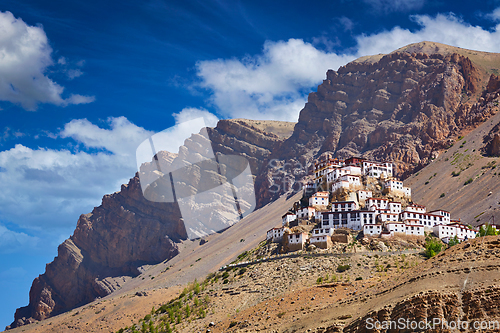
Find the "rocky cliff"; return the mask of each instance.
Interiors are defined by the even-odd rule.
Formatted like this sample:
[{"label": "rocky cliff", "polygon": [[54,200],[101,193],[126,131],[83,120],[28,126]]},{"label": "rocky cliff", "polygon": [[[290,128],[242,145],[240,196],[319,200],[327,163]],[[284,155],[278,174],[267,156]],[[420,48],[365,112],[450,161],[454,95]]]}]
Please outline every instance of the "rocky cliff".
[{"label": "rocky cliff", "polygon": [[[207,130],[215,153],[240,155],[247,159],[256,178],[257,207],[261,207],[292,189],[298,191],[312,161],[324,153],[341,157],[360,154],[365,157],[393,161],[397,166],[399,175],[403,177],[427,164],[443,150],[451,146],[460,134],[489,118],[494,109],[486,107],[495,93],[498,77],[489,75],[500,67],[500,56],[493,54],[486,54],[429,43],[419,43],[384,56],[366,57],[335,70],[329,70],[323,83],[310,95],[296,125],[282,122],[265,122],[242,120],[221,120],[215,128]],[[58,256],[46,267],[46,272],[35,280],[30,292],[30,304],[16,312],[13,327],[35,320],[41,320],[108,294],[125,281],[137,275],[137,267],[146,263],[155,263],[175,256],[178,251],[177,242],[187,237],[178,206],[172,203],[154,203],[144,200],[137,175],[117,193],[104,197],[102,205],[89,214],[81,216],[74,234],[59,247]],[[179,155],[157,154],[167,165],[179,163],[190,158],[181,150]],[[183,178],[188,185],[197,178],[188,173]],[[186,141],[186,147],[196,147],[193,137]]]},{"label": "rocky cliff", "polygon": [[[179,207],[176,203],[154,202],[144,199],[138,173],[126,185],[122,185],[121,191],[103,197],[102,204],[90,213],[80,216],[74,234],[59,246],[58,255],[53,262],[47,265],[45,273],[34,280],[30,292],[30,304],[16,311],[15,319],[10,328],[16,327],[53,316],[90,302],[97,298],[108,295],[129,280],[139,274],[138,267],[147,264],[155,264],[171,258],[179,253],[178,242],[187,238]],[[258,122],[242,120],[221,120],[217,127],[209,130],[209,135],[215,152],[240,155],[247,158],[254,173],[258,173],[265,160],[284,138],[291,134],[293,123],[281,122]],[[161,152],[157,154],[163,165],[180,165],[185,160],[189,160],[196,151],[186,148],[195,145],[195,135],[186,141],[179,154]],[[150,163],[143,166],[141,171],[147,173],[155,172]],[[197,179],[189,172],[185,176],[188,182]],[[275,130],[281,135],[265,132],[263,128]]]},{"label": "rocky cliff", "polygon": [[305,170],[313,158],[325,153],[341,158],[357,155],[372,159],[393,161],[396,165],[398,175],[403,178],[427,164],[443,150],[451,146],[460,134],[489,118],[491,109],[485,107],[485,93],[495,90],[496,75],[489,76],[488,71],[494,66],[499,67],[500,61],[496,57],[488,60],[488,66],[483,65],[486,60],[473,62],[462,49],[448,47],[440,49],[437,43],[430,54],[410,51],[429,48],[416,45],[406,51],[402,50],[383,56],[363,58],[341,67],[336,71],[328,70],[326,80],[318,87],[317,92],[311,93],[291,137],[284,141],[281,148],[273,152],[270,157],[279,168],[268,168],[257,178],[260,203],[264,203],[287,191],[286,186],[278,191],[269,191],[276,179],[288,179],[289,187],[302,178],[305,173],[294,170],[298,165]]}]

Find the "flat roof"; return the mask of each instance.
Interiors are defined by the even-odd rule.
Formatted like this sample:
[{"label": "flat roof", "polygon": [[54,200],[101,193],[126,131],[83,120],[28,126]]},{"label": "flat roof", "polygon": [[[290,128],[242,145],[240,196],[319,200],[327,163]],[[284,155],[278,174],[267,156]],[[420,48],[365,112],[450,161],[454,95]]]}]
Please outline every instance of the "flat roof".
[{"label": "flat roof", "polygon": [[439,211],[450,213],[450,212],[445,210],[439,209],[437,210],[433,210],[428,213],[436,212],[440,212]]}]

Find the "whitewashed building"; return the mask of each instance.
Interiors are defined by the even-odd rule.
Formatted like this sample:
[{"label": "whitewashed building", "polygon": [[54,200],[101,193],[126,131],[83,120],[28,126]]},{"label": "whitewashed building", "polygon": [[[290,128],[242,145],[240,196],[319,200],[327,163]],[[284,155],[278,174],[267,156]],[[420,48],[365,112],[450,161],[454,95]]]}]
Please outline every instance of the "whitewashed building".
[{"label": "whitewashed building", "polygon": [[400,213],[400,219],[408,224],[411,221],[416,221],[412,223],[426,227],[425,230],[432,231],[435,226],[439,224],[450,224],[449,218],[448,216],[448,220],[445,216],[435,214],[425,213],[409,212],[405,210],[404,212]]},{"label": "whitewashed building", "polygon": [[[477,226],[478,230],[480,230],[482,228],[486,229],[488,225],[490,226],[496,231],[500,230],[500,225],[492,224],[488,223],[485,223],[481,224]],[[457,223],[460,221],[452,221],[452,225],[454,222]]]},{"label": "whitewashed building", "polygon": [[297,211],[297,218],[305,219],[309,219],[314,216],[316,211],[314,207],[312,207],[308,206],[310,207],[305,207]]},{"label": "whitewashed building", "polygon": [[382,198],[369,198],[364,202],[366,202],[365,207],[370,210],[376,211],[385,210],[389,209],[388,205],[389,201],[388,199]]},{"label": "whitewashed building", "polygon": [[288,247],[289,251],[291,251],[302,250],[308,238],[308,234],[306,232],[303,232],[299,233],[292,233],[288,234]]},{"label": "whitewashed building", "polygon": [[408,235],[421,236],[425,236],[424,229],[425,229],[424,227],[420,225],[410,224],[406,224],[405,226],[406,230],[406,234]]},{"label": "whitewashed building", "polygon": [[327,159],[316,162],[314,165],[314,182],[317,183],[321,182],[322,178],[334,170],[344,165],[344,162],[337,159]]},{"label": "whitewashed building", "polygon": [[403,182],[395,179],[393,178],[386,180],[384,184],[384,188],[389,190],[392,191],[398,191],[402,192],[403,190]]},{"label": "whitewashed building", "polygon": [[389,232],[391,232],[391,235],[398,234],[406,234],[406,224],[402,222],[389,222],[385,224]]},{"label": "whitewashed building", "polygon": [[384,184],[384,188],[393,194],[409,198],[411,198],[411,188],[406,187],[404,186],[402,181],[392,178],[387,180]]},{"label": "whitewashed building", "polygon": [[316,193],[312,195],[309,199],[309,206],[324,206],[324,207],[328,206],[329,202],[329,192],[316,192]]},{"label": "whitewashed building", "polygon": [[390,213],[397,214],[401,213],[402,209],[402,206],[400,202],[396,202],[390,201],[387,206],[390,212]]},{"label": "whitewashed building", "polygon": [[327,227],[328,228],[316,228],[312,230],[311,234],[312,234],[310,238],[309,239],[310,244],[314,245],[319,248],[326,249],[331,247],[332,246],[332,242],[331,237],[335,229],[331,228]]},{"label": "whitewashed building", "polygon": [[361,176],[362,175],[362,171],[360,166],[350,165],[346,165],[340,168],[344,170],[347,172],[346,174]]},{"label": "whitewashed building", "polygon": [[275,227],[277,228],[273,228],[267,231],[267,239],[268,241],[277,242],[281,242],[283,238],[284,233],[287,228],[283,227]]},{"label": "whitewashed building", "polygon": [[352,211],[360,209],[356,201],[338,201],[336,202],[332,202],[331,205],[331,211],[333,212],[348,211]]},{"label": "whitewashed building", "polygon": [[440,224],[433,226],[433,232],[438,238],[443,239],[447,238],[447,240],[456,236],[461,241],[467,239],[476,238],[477,231],[470,228],[464,225],[456,223],[458,224],[448,224],[450,225]]},{"label": "whitewashed building", "polygon": [[290,222],[295,221],[297,219],[297,215],[291,212],[286,212],[282,217],[282,224],[283,226]]},{"label": "whitewashed building", "polygon": [[408,205],[405,209],[405,212],[421,213],[425,213],[426,211],[426,207],[421,205],[415,204],[410,204],[412,205]]},{"label": "whitewashed building", "polygon": [[363,174],[369,177],[373,177],[376,178],[380,177],[387,178],[393,177],[393,165],[392,163],[384,162],[363,161],[362,164],[362,170]]},{"label": "whitewashed building", "polygon": [[378,216],[380,222],[395,222],[399,221],[399,214],[391,213],[379,213]]},{"label": "whitewashed building", "polygon": [[346,189],[355,189],[360,187],[361,185],[360,177],[359,176],[351,175],[343,175],[335,180],[332,185],[332,192],[334,192],[338,190],[343,188]]},{"label": "whitewashed building", "polygon": [[383,229],[382,224],[368,224],[363,226],[363,234],[366,236],[379,236],[381,233]]},{"label": "whitewashed building", "polygon": [[337,228],[347,228],[355,230],[361,230],[364,224],[376,224],[376,213],[372,211],[356,210],[355,211],[331,212],[322,212],[320,219],[322,227]]},{"label": "whitewashed building", "polygon": [[373,196],[372,191],[364,190],[357,190],[358,200],[363,202],[367,199]]},{"label": "whitewashed building", "polygon": [[451,216],[450,212],[443,210],[433,210],[435,211],[430,211],[429,214],[431,214],[441,216],[443,217],[442,222],[445,224],[449,224],[451,221]]}]

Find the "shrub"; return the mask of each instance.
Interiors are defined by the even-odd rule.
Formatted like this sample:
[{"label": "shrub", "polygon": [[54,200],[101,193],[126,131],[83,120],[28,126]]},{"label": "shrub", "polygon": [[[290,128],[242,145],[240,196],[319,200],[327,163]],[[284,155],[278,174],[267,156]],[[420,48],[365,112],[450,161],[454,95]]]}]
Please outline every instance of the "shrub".
[{"label": "shrub", "polygon": [[451,175],[454,177],[456,177],[460,175],[461,171],[455,172],[454,170]]},{"label": "shrub", "polygon": [[282,318],[286,313],[285,312],[281,312],[277,314],[278,318]]},{"label": "shrub", "polygon": [[341,273],[345,271],[346,271],[351,268],[351,266],[347,264],[345,265],[338,265],[337,270],[337,271]]},{"label": "shrub", "polygon": [[425,246],[426,250],[425,251],[425,255],[429,258],[433,257],[434,256],[439,253],[442,249],[443,243],[442,245],[441,241],[435,238],[427,238]]},{"label": "shrub", "polygon": [[244,274],[247,270],[247,269],[248,268],[244,267],[240,269],[238,274],[240,275]]},{"label": "shrub", "polygon": [[244,252],[239,255],[238,255],[237,259],[240,260],[244,258],[249,254],[248,251],[244,251]]},{"label": "shrub", "polygon": [[491,225],[487,224],[486,223],[486,227],[484,226],[481,227],[479,231],[476,235],[476,237],[480,237],[494,235],[498,235],[500,231],[496,231]]},{"label": "shrub", "polygon": [[316,281],[317,284],[321,284],[323,280],[323,277],[319,277]]},{"label": "shrub", "polygon": [[229,328],[231,328],[237,325],[239,323],[235,321],[232,321],[229,326]]},{"label": "shrub", "polygon": [[440,199],[441,198],[445,197],[445,193],[443,193],[440,195]]},{"label": "shrub", "polygon": [[454,237],[449,240],[448,245],[450,247],[454,246],[455,245],[459,244],[459,241],[457,236],[455,235]]},{"label": "shrub", "polygon": [[469,184],[473,182],[473,180],[474,179],[470,178],[464,182],[464,186]]},{"label": "shrub", "polygon": [[362,277],[358,277],[354,280],[358,281],[364,279]]}]

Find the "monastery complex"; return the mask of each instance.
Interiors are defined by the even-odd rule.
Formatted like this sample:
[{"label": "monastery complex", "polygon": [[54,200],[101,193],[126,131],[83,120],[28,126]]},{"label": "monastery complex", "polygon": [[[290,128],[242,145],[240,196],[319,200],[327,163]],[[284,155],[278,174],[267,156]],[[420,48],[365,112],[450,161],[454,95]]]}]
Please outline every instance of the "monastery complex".
[{"label": "monastery complex", "polygon": [[[270,229],[267,233],[267,241],[286,243],[288,251],[300,250],[310,245],[325,249],[330,248],[334,242],[346,242],[346,232],[357,231],[369,238],[389,238],[399,235],[423,237],[431,233],[445,242],[456,236],[461,241],[476,237],[477,231],[451,218],[450,213],[444,210],[427,211],[426,207],[411,202],[411,188],[405,187],[401,181],[394,176],[394,164],[387,162],[370,161],[362,158],[352,157],[345,160],[326,158],[315,161],[310,181],[304,185],[303,199],[282,216],[281,226]],[[300,225],[315,225],[311,232],[292,232],[290,228]]]}]

